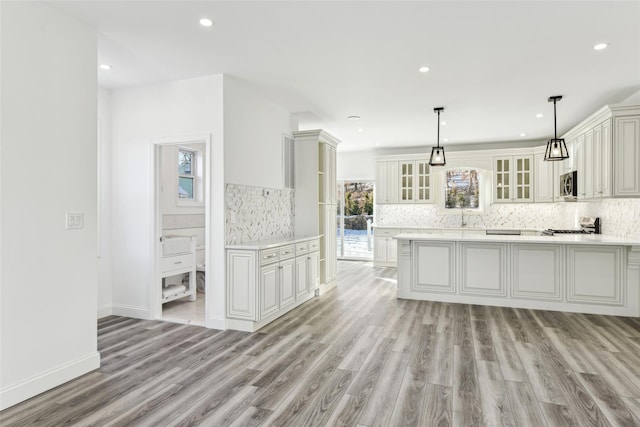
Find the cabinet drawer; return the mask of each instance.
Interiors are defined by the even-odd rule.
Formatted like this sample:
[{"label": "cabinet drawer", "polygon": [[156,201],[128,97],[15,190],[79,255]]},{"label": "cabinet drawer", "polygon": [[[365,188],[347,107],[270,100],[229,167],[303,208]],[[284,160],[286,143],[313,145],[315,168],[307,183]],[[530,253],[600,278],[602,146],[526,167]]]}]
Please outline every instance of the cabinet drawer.
[{"label": "cabinet drawer", "polygon": [[296,248],[295,245],[286,245],[288,246],[283,246],[279,248],[279,254],[280,260],[282,260],[294,257],[296,252]]},{"label": "cabinet drawer", "polygon": [[264,250],[260,251],[260,265],[264,265],[279,261],[279,256],[280,248],[276,248],[272,249]]},{"label": "cabinet drawer", "polygon": [[374,229],[374,234],[377,236],[388,236],[392,237],[398,234],[400,234],[400,229]]},{"label": "cabinet drawer", "polygon": [[164,273],[172,271],[192,268],[194,265],[194,256],[191,254],[186,254],[182,255],[167,257],[163,257],[161,263],[161,272]]},{"label": "cabinet drawer", "polygon": [[320,243],[318,239],[314,240],[312,240],[308,242],[309,253],[310,252],[318,251],[320,248]]},{"label": "cabinet drawer", "polygon": [[296,255],[300,255],[305,254],[308,252],[308,242],[302,242],[304,243],[300,243],[296,244]]}]

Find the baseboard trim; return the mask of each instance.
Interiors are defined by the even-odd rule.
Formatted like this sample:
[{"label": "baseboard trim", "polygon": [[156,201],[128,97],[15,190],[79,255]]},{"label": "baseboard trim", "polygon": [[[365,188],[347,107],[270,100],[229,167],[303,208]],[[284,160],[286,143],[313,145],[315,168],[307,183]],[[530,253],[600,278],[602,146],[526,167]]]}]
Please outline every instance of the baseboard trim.
[{"label": "baseboard trim", "polygon": [[96,351],[82,357],[56,367],[48,371],[33,376],[0,390],[0,411],[8,408],[46,391],[65,383],[100,367],[100,354]]},{"label": "baseboard trim", "polygon": [[112,314],[119,316],[134,318],[149,320],[150,316],[149,308],[145,307],[124,305],[120,304],[112,304]]},{"label": "baseboard trim", "polygon": [[113,309],[112,305],[103,305],[98,307],[97,314],[97,318],[100,319],[109,316],[113,314]]},{"label": "baseboard trim", "polygon": [[206,321],[206,327],[210,329],[226,330],[227,328],[227,324],[226,319],[225,317],[215,316],[211,316],[213,317],[209,317]]}]

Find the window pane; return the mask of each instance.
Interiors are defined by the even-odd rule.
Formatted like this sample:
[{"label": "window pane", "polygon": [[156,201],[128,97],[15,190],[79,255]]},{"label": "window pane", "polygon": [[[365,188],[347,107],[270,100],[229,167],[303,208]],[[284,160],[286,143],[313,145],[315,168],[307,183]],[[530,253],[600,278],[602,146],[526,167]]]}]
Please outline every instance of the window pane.
[{"label": "window pane", "polygon": [[193,175],[192,168],[193,153],[191,152],[179,150],[178,157],[178,173],[181,175]]},{"label": "window pane", "polygon": [[186,177],[179,177],[178,198],[181,199],[193,199],[193,183],[194,179]]}]

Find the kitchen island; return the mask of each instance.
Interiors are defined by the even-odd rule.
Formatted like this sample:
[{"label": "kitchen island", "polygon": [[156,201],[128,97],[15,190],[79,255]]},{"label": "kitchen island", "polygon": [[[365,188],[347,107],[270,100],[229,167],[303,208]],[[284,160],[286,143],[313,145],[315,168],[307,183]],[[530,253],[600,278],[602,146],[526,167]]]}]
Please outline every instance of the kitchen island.
[{"label": "kitchen island", "polygon": [[484,235],[459,231],[455,233],[439,234],[408,233],[397,235],[398,277],[398,298],[564,311],[640,317],[640,242],[611,236],[599,235],[515,236],[495,235]]}]

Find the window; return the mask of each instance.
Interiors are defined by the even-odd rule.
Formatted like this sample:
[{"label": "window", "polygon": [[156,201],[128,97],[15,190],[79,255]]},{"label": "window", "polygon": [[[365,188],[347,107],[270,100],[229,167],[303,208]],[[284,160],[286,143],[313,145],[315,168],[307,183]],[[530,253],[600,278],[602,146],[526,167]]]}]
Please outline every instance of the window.
[{"label": "window", "polygon": [[196,162],[196,152],[182,149],[178,149],[178,199],[185,200],[195,200],[195,192],[196,172],[195,168]]},{"label": "window", "polygon": [[449,209],[453,208],[476,209],[480,209],[480,190],[479,179],[480,171],[475,169],[466,169],[464,170],[450,170],[446,171],[446,183],[445,208]]}]

